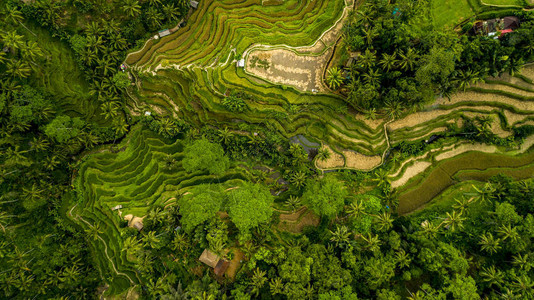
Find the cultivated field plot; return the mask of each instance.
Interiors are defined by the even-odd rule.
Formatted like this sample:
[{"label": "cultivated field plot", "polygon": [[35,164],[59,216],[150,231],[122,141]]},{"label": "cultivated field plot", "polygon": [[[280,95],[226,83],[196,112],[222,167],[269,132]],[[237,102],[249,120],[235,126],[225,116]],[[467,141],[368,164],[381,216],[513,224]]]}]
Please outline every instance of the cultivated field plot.
[{"label": "cultivated field plot", "polygon": [[[123,241],[119,229],[120,221],[128,214],[141,218],[145,216],[148,209],[156,205],[163,207],[171,203],[177,194],[186,192],[190,188],[199,184],[208,183],[221,184],[225,187],[235,186],[247,177],[244,169],[234,166],[221,176],[210,175],[206,172],[187,173],[181,166],[183,143],[180,139],[173,142],[161,139],[151,131],[137,127],[132,130],[128,137],[118,147],[119,153],[113,153],[108,150],[86,156],[75,180],[76,192],[85,200],[77,204],[71,202],[65,213],[75,224],[86,231],[97,225],[101,232],[98,236],[98,240],[91,244],[100,269],[107,276],[114,278],[113,286],[122,290],[139,281],[133,266],[128,260],[122,246]],[[167,156],[171,156],[178,162],[172,170],[164,169],[162,160]]]}]

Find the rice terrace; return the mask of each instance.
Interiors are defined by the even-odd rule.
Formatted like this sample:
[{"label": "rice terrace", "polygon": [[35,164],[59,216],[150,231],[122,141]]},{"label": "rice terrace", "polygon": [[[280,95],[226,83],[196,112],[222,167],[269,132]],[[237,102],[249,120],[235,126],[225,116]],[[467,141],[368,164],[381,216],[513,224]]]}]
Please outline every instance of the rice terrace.
[{"label": "rice terrace", "polygon": [[6,0],[0,6],[0,75],[0,298],[19,299],[534,299],[534,18],[533,0],[128,0],[108,1]]}]

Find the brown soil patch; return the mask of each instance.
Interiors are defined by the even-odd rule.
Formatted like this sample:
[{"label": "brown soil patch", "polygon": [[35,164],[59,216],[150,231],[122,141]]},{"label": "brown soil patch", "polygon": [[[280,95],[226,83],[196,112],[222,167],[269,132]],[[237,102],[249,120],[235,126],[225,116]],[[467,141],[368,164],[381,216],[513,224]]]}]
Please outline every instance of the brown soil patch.
[{"label": "brown soil patch", "polygon": [[307,208],[306,207],[302,207],[302,208],[295,212],[291,213],[281,213],[280,216],[280,220],[283,221],[289,221],[296,222],[303,214],[307,212]]},{"label": "brown soil patch", "polygon": [[323,145],[323,148],[327,149],[330,153],[330,157],[327,159],[323,161],[324,160],[316,160],[316,166],[321,169],[341,168],[344,167],[345,163],[345,159],[342,155],[335,152],[327,145]]},{"label": "brown soil patch", "polygon": [[303,228],[307,226],[316,226],[318,225],[320,221],[320,217],[315,214],[310,210],[307,210],[307,213],[303,216],[296,222],[286,221],[281,221],[278,225],[278,229],[284,231],[297,234],[298,233],[302,233]]},{"label": "brown soil patch", "polygon": [[345,167],[360,170],[370,170],[380,165],[381,161],[381,157],[376,155],[374,156],[368,156],[354,151],[348,150],[344,150],[343,153],[346,159]]},{"label": "brown soil patch", "polygon": [[240,250],[236,248],[232,248],[234,255],[233,259],[231,260],[229,265],[225,273],[225,276],[233,280],[234,279],[241,264],[241,261],[244,260],[244,253]]},{"label": "brown soil patch", "polygon": [[[275,49],[271,50],[253,50],[249,55],[247,59],[246,70],[250,73],[274,83],[293,86],[304,91],[310,91],[314,90],[323,91],[325,88],[322,83],[322,68],[325,64],[330,54],[331,50],[326,51],[325,53],[319,56],[300,56],[292,51],[285,49]],[[268,67],[266,68],[256,62],[256,59],[267,62]]]}]

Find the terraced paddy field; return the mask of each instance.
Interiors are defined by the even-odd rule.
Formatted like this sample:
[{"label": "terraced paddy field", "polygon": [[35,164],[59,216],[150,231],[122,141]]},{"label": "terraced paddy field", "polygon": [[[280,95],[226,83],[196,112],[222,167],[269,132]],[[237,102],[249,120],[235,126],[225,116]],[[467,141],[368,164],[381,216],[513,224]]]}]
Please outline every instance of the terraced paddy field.
[{"label": "terraced paddy field", "polygon": [[516,178],[518,180],[532,178],[534,175],[534,148],[531,140],[521,149],[498,154],[496,153],[486,153],[479,151],[472,151],[466,152],[433,164],[428,164],[428,169],[420,173],[401,188],[399,194],[399,201],[398,214],[404,214],[409,213],[420,208],[448,188],[463,181],[475,180],[478,181],[485,181],[494,175],[503,174]]},{"label": "terraced paddy field", "polygon": [[[155,206],[164,207],[173,202],[176,195],[186,193],[188,189],[202,183],[220,184],[227,188],[235,186],[247,177],[247,171],[241,166],[233,166],[225,173],[220,176],[211,175],[206,172],[187,173],[181,166],[184,143],[179,139],[175,141],[164,140],[148,130],[138,127],[133,129],[129,136],[118,146],[119,152],[114,153],[105,148],[98,152],[84,157],[84,161],[79,168],[74,184],[76,188],[77,198],[66,202],[64,212],[74,225],[88,232],[96,226],[100,232],[95,240],[90,242],[98,266],[104,278],[113,278],[110,288],[115,290],[109,294],[116,294],[139,282],[133,267],[122,250],[123,242],[119,228],[121,218],[128,214],[138,217],[145,216],[149,208]],[[178,162],[172,170],[163,169],[162,159],[170,155]],[[114,210],[120,204],[122,208]]]}]

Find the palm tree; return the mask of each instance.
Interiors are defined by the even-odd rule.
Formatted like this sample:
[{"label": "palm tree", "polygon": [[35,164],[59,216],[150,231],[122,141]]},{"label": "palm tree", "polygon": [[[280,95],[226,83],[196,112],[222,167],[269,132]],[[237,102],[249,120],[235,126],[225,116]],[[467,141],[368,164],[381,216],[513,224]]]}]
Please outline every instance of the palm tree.
[{"label": "palm tree", "polygon": [[185,300],[190,299],[188,293],[183,290],[181,281],[179,281],[177,287],[175,288],[171,286],[168,286],[168,293],[161,296],[160,300]]},{"label": "palm tree", "polygon": [[293,212],[302,207],[301,199],[298,197],[292,195],[285,201],[285,205],[291,208],[292,212]]},{"label": "palm tree", "polygon": [[506,241],[508,238],[512,244],[515,244],[520,238],[520,236],[518,232],[516,227],[512,227],[512,225],[508,224],[506,225],[501,225],[499,229],[497,231],[502,238],[503,241]]},{"label": "palm tree", "polygon": [[151,210],[148,214],[148,218],[155,224],[158,225],[164,222],[165,218],[165,213],[160,207],[156,207],[156,208]]},{"label": "palm tree", "polygon": [[374,66],[376,62],[376,53],[375,51],[371,51],[368,49],[366,49],[366,51],[358,57],[358,61],[360,65],[361,66],[366,69],[368,69]]},{"label": "palm tree", "polygon": [[50,143],[48,139],[43,136],[38,136],[40,137],[34,137],[32,141],[30,144],[31,150],[36,151],[43,151],[47,149],[50,145]]},{"label": "palm tree", "polygon": [[100,233],[101,235],[103,232],[100,228],[100,227],[99,223],[96,223],[91,226],[88,227],[90,228],[85,230],[85,231],[88,235],[90,237],[94,240],[96,241],[98,238]]},{"label": "palm tree", "polygon": [[530,271],[531,268],[533,264],[529,257],[529,254],[527,254],[521,255],[520,253],[514,256],[513,257],[512,264],[517,267],[518,267],[522,270],[526,271],[526,272]]},{"label": "palm tree", "polygon": [[365,119],[376,120],[377,115],[376,114],[376,108],[371,108],[367,110],[366,109],[364,113],[365,115]]},{"label": "palm tree", "polygon": [[401,52],[400,55],[401,58],[400,63],[400,67],[405,71],[409,70],[413,70],[415,62],[416,62],[419,56],[416,51],[412,48],[407,48],[409,49],[405,52]]},{"label": "palm tree", "polygon": [[16,31],[9,31],[1,34],[1,39],[5,46],[14,50],[19,49],[22,47],[23,43],[23,37],[24,36],[18,35]]},{"label": "palm tree", "polygon": [[379,63],[382,67],[382,69],[388,72],[392,69],[395,68],[398,62],[398,61],[396,58],[396,54],[394,51],[394,53],[390,55],[386,53],[383,53],[382,58]]},{"label": "palm tree", "polygon": [[178,233],[174,238],[172,244],[172,249],[176,251],[182,252],[189,248],[189,246],[190,244],[186,235],[182,233]]},{"label": "palm tree", "polygon": [[166,286],[165,285],[163,281],[165,277],[160,277],[155,281],[151,278],[146,285],[150,298],[155,299],[157,299],[159,295],[162,295],[165,291]]},{"label": "palm tree", "polygon": [[100,36],[98,35],[102,34],[102,26],[97,22],[93,21],[85,26],[85,34],[88,36]]},{"label": "palm tree", "polygon": [[457,75],[455,80],[453,80],[457,83],[458,87],[464,91],[470,86],[479,82],[484,80],[479,76],[479,72],[475,72],[469,69],[469,70],[465,71],[465,72],[462,70],[458,71],[458,75]]},{"label": "palm tree", "polygon": [[366,248],[368,250],[372,252],[377,252],[380,250],[380,246],[381,242],[378,236],[379,235],[374,235],[371,233],[370,232],[366,238],[366,236],[362,236],[362,239],[367,243]]},{"label": "palm tree", "polygon": [[348,208],[345,209],[346,213],[350,215],[351,217],[356,218],[360,216],[360,214],[364,213],[364,209],[365,209],[363,202],[360,200],[356,200],[356,201],[350,204]]},{"label": "palm tree", "polygon": [[102,103],[100,107],[102,111],[101,115],[107,120],[108,119],[113,119],[117,117],[119,108],[117,104],[116,103],[111,101],[107,101],[107,102]]},{"label": "palm tree", "polygon": [[179,131],[174,121],[168,118],[166,118],[159,121],[160,128],[159,129],[159,131],[160,134],[165,134],[171,136],[175,136],[178,132]]},{"label": "palm tree", "polygon": [[127,45],[127,40],[123,37],[119,35],[113,35],[110,40],[110,43],[113,48],[114,49],[118,50],[122,50],[126,49]]},{"label": "palm tree", "polygon": [[174,6],[174,4],[170,3],[171,4],[167,4],[163,5],[162,10],[165,16],[168,21],[174,21],[180,16],[180,12],[179,9]]},{"label": "palm tree", "polygon": [[379,230],[384,231],[386,231],[392,228],[393,226],[393,218],[392,218],[390,213],[386,212],[383,212],[383,213],[376,216],[378,222]]},{"label": "palm tree", "polygon": [[501,247],[499,243],[500,243],[500,239],[495,239],[491,233],[484,233],[481,237],[481,239],[479,243],[481,245],[481,249],[491,254],[497,253],[498,251]]},{"label": "palm tree", "polygon": [[513,76],[520,72],[524,64],[524,60],[521,58],[517,59],[511,59],[510,62],[508,69],[510,75]]},{"label": "palm tree", "polygon": [[6,215],[8,214],[4,211],[1,211],[0,214],[0,228],[5,234],[6,230],[6,227],[8,227],[8,219],[14,217],[11,215]]},{"label": "palm tree", "polygon": [[161,4],[161,0],[148,0],[149,6],[157,6]]},{"label": "palm tree", "polygon": [[11,60],[7,63],[6,68],[6,74],[8,74],[13,78],[26,78],[30,75],[31,69],[28,64],[20,60]]},{"label": "palm tree", "polygon": [[341,246],[343,248],[348,244],[351,233],[345,225],[341,225],[343,226],[336,226],[336,230],[334,231],[329,231],[331,235],[330,241],[334,242],[337,248]]},{"label": "palm tree", "polygon": [[270,290],[271,294],[274,295],[278,294],[282,294],[284,285],[283,286],[282,279],[278,277],[271,279],[270,284],[269,282]]},{"label": "palm tree", "polygon": [[7,5],[5,11],[5,21],[6,21],[14,25],[18,23],[21,23],[24,19],[21,12],[15,7],[13,6]]},{"label": "palm tree", "polygon": [[500,270],[495,268],[493,265],[488,268],[483,268],[481,272],[480,273],[481,278],[482,276],[482,281],[486,282],[490,288],[495,285],[496,286],[500,287],[503,282],[504,278],[503,274]]},{"label": "palm tree", "polygon": [[157,248],[159,246],[160,240],[156,235],[156,233],[155,231],[151,231],[144,235],[142,239],[144,245],[149,247],[153,249]]},{"label": "palm tree", "polygon": [[512,287],[515,293],[519,294],[524,299],[532,299],[534,294],[534,283],[530,277],[524,274],[521,274],[523,275],[517,277],[512,283]]},{"label": "palm tree", "polygon": [[390,185],[390,181],[389,176],[387,170],[386,170],[382,168],[378,170],[374,173],[375,177],[373,180],[373,181],[377,182],[377,186],[382,188],[384,189]]},{"label": "palm tree", "polygon": [[455,200],[455,204],[452,205],[453,209],[458,210],[461,212],[463,212],[468,206],[471,202],[471,200],[472,198],[468,199],[464,197],[459,198],[461,199],[453,199]]},{"label": "palm tree", "polygon": [[458,228],[462,228],[463,224],[462,223],[466,219],[462,217],[462,212],[458,213],[454,210],[451,215],[449,212],[446,213],[447,217],[443,222],[442,225],[443,223],[447,229],[448,227],[451,231],[455,231]]},{"label": "palm tree", "polygon": [[302,171],[297,171],[297,172],[292,173],[289,181],[298,188],[300,188],[304,186],[306,182],[306,173]]},{"label": "palm tree", "polygon": [[334,67],[329,69],[327,73],[326,80],[327,83],[332,89],[336,89],[340,87],[343,82],[343,77],[340,69],[336,67]]},{"label": "palm tree", "polygon": [[366,41],[367,45],[371,45],[373,41],[374,38],[378,36],[378,33],[375,32],[374,28],[367,28],[362,30]]},{"label": "palm tree", "polygon": [[395,257],[397,265],[401,268],[404,268],[409,266],[411,262],[411,260],[408,255],[405,251],[404,249],[398,249],[400,250],[396,252]]},{"label": "palm tree", "polygon": [[151,26],[155,28],[161,26],[161,22],[163,19],[163,15],[154,7],[150,7],[145,13],[146,20],[150,23]]},{"label": "palm tree", "polygon": [[318,149],[318,152],[316,158],[321,161],[324,161],[330,158],[331,154],[331,152],[326,147],[322,147]]},{"label": "palm tree", "polygon": [[234,135],[233,134],[226,126],[223,130],[219,130],[218,133],[219,137],[219,141],[225,144],[226,145],[231,141]]},{"label": "palm tree", "polygon": [[141,249],[141,244],[140,244],[138,239],[134,236],[131,236],[126,239],[123,244],[122,251],[126,251],[127,255],[128,256],[135,255],[135,253]]},{"label": "palm tree", "polygon": [[386,101],[384,108],[385,112],[385,114],[390,120],[394,120],[399,118],[402,113],[403,109],[402,104],[398,101]]},{"label": "palm tree", "polygon": [[251,284],[253,287],[252,293],[258,296],[261,289],[264,285],[267,280],[266,276],[265,278],[266,272],[261,270],[258,268],[256,268],[253,273],[252,279],[252,283]]},{"label": "palm tree", "polygon": [[364,73],[362,77],[365,82],[373,86],[379,86],[380,84],[380,79],[381,75],[378,69],[369,69],[367,73]]},{"label": "palm tree", "polygon": [[87,36],[86,41],[86,46],[89,48],[93,50],[97,53],[103,52],[104,51],[106,47],[104,42],[101,36],[90,35],[92,36]]},{"label": "palm tree", "polygon": [[477,194],[477,200],[479,200],[483,202],[489,201],[495,197],[494,194],[496,190],[494,186],[490,183],[488,182],[480,189],[473,185],[472,186],[475,190]]},{"label": "palm tree", "polygon": [[141,6],[140,6],[138,1],[136,0],[124,0],[122,8],[123,12],[124,12],[130,17],[135,17],[139,14],[141,10]]}]

